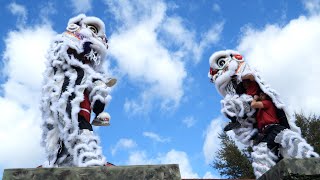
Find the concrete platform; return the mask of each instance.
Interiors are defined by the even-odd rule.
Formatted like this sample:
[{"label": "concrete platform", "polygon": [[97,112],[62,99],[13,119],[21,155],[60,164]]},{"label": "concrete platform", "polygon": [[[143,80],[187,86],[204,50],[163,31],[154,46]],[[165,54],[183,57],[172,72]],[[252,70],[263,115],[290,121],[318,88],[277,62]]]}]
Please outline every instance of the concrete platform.
[{"label": "concrete platform", "polygon": [[51,180],[79,180],[97,179],[118,180],[177,180],[181,180],[181,177],[179,167],[177,164],[169,164],[165,165],[146,165],[124,166],[114,166],[92,167],[79,167],[57,168],[41,168],[19,169],[4,169],[3,180],[13,180],[11,179],[19,180],[23,179],[44,180],[42,179]]},{"label": "concrete platform", "polygon": [[279,162],[273,167],[259,178],[258,180],[320,180],[320,158],[310,158],[306,159],[284,159]]}]

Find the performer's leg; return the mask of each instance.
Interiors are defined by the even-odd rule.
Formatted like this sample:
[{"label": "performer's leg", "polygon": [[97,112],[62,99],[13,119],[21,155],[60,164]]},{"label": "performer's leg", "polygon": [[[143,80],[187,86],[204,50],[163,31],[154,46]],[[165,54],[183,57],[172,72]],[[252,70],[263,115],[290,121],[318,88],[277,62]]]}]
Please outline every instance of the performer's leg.
[{"label": "performer's leg", "polygon": [[60,167],[67,167],[74,166],[72,159],[72,155],[70,154],[63,141],[60,141],[60,147],[57,155],[57,159],[55,163],[56,164]]},{"label": "performer's leg", "polygon": [[74,157],[73,158],[73,163],[77,166],[81,167],[94,166],[103,166],[106,162],[105,158],[102,153],[102,149],[99,144],[99,138],[95,135],[93,133],[91,124],[84,119],[85,118],[80,115],[79,116],[79,135],[78,135],[75,143],[73,149],[72,147],[73,152],[72,153]]},{"label": "performer's leg", "polygon": [[286,129],[286,127],[276,124],[277,125],[273,125],[266,129],[265,132],[266,133],[265,140],[267,142],[267,146],[275,155],[279,157],[278,161],[282,159],[282,157],[279,152],[280,143],[279,145],[276,141],[275,143],[275,138],[279,133],[285,129]]},{"label": "performer's leg", "polygon": [[87,121],[83,116],[79,115],[78,114],[78,118],[79,128],[80,130],[87,129],[90,131],[93,131],[92,126],[90,123],[90,122]]}]

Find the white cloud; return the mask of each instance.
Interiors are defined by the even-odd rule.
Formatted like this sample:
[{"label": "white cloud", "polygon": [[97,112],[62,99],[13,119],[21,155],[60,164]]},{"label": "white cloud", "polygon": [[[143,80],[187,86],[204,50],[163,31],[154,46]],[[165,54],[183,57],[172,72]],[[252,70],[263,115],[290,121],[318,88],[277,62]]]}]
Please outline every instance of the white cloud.
[{"label": "white cloud", "polygon": [[40,114],[34,109],[36,108],[25,109],[15,102],[9,99],[5,99],[1,97],[0,100],[0,108],[2,112],[2,119],[0,122],[0,140],[2,145],[0,151],[0,160],[1,158],[0,166],[7,168],[12,168],[35,167],[41,164],[44,160],[44,153],[43,148],[40,147],[40,139],[41,135],[40,122],[41,121]]},{"label": "white cloud", "polygon": [[27,9],[22,5],[18,4],[14,2],[13,2],[11,3],[7,6],[7,7],[13,15],[19,16],[18,17],[18,22],[17,20],[18,27],[21,27],[25,25],[26,24],[27,16],[28,12],[27,14]]},{"label": "white cloud", "polygon": [[[219,34],[222,26],[216,26],[202,36],[203,41],[199,42],[195,42],[195,33],[187,28],[180,17],[174,17],[167,14],[167,5],[162,1],[149,1],[136,0],[132,1],[105,1],[108,6],[108,10],[114,15],[120,25],[119,29],[112,34],[110,38],[110,50],[109,54],[116,59],[120,71],[127,75],[132,82],[141,89],[141,93],[137,98],[131,99],[127,99],[124,107],[127,113],[131,114],[147,112],[156,104],[152,102],[157,102],[162,109],[166,110],[178,107],[181,99],[184,94],[184,81],[187,76],[187,72],[185,66],[185,59],[193,60],[196,62],[200,61],[204,49],[210,44],[216,42]],[[171,47],[175,47],[173,52]]]},{"label": "white cloud", "polygon": [[131,139],[123,138],[121,139],[117,142],[117,143],[111,150],[112,155],[116,155],[115,154],[118,150],[125,149],[129,149],[133,148],[137,146],[136,142]]},{"label": "white cloud", "polygon": [[219,36],[223,28],[223,23],[221,23],[211,26],[208,31],[202,34],[200,42],[196,42],[196,33],[191,30],[187,29],[183,23],[182,19],[178,17],[171,17],[165,19],[163,25],[161,26],[166,34],[169,35],[168,40],[166,43],[171,42],[169,43],[173,43],[179,47],[179,49],[175,54],[184,58],[189,59],[185,56],[189,55],[193,57],[191,60],[192,60],[196,63],[198,63],[201,59],[204,50],[210,45],[215,43],[219,41]]},{"label": "white cloud", "polygon": [[40,144],[41,131],[40,127],[41,119],[39,108],[42,74],[44,70],[45,55],[51,39],[55,34],[50,26],[45,25],[32,28],[25,28],[22,30],[10,32],[5,39],[6,48],[4,52],[3,60],[5,64],[3,71],[4,75],[9,79],[1,85],[3,89],[3,96],[0,97],[0,108],[2,116],[0,123],[0,140],[1,144],[0,153],[0,167],[8,168],[29,167],[35,167],[41,164],[44,160],[44,151]]},{"label": "white cloud", "polygon": [[151,158],[147,157],[147,155],[145,151],[136,151],[131,153],[129,157],[128,164],[131,165],[136,165],[157,164],[179,164],[179,168],[181,173],[182,178],[199,178],[199,175],[193,171],[192,167],[190,163],[188,155],[185,152],[172,149],[173,150],[171,150],[165,154],[160,154],[156,156],[158,157]]},{"label": "white cloud", "polygon": [[205,161],[207,164],[212,163],[213,160],[216,154],[221,145],[220,144],[220,140],[218,137],[220,132],[221,134],[223,130],[222,130],[226,123],[222,118],[223,117],[219,117],[217,118],[212,120],[210,124],[207,128],[205,134],[205,139],[203,147],[203,154],[204,152]]},{"label": "white cloud", "polygon": [[39,17],[40,17],[44,25],[45,24],[51,24],[50,16],[57,13],[56,6],[57,5],[52,2],[47,1],[45,4],[41,4],[40,7]]},{"label": "white cloud", "polygon": [[222,32],[224,24],[223,22],[216,24],[211,26],[208,31],[202,34],[202,39],[198,46],[199,47],[194,47],[196,48],[194,52],[196,60],[196,62],[199,62],[202,56],[204,50],[208,48],[209,46],[209,45],[217,43],[220,39],[220,33]]},{"label": "white cloud", "polygon": [[188,116],[190,117],[186,117],[186,118],[182,120],[183,124],[187,125],[185,126],[189,128],[193,126],[195,126],[193,125],[197,122],[196,121],[193,116]]},{"label": "white cloud", "polygon": [[206,172],[204,176],[203,175],[203,179],[221,179],[222,177],[218,175],[214,175],[210,172]]},{"label": "white cloud", "polygon": [[174,150],[170,150],[166,155],[165,153],[164,157],[161,157],[161,163],[166,164],[179,164],[179,166],[182,178],[199,178],[199,176],[197,173],[193,172],[193,170],[189,160],[188,156],[185,152],[181,151],[179,151],[172,149]]},{"label": "white cloud", "polygon": [[92,0],[70,0],[71,4],[74,9],[73,12],[76,13],[85,13],[91,10],[92,8]]},{"label": "white cloud", "polygon": [[218,5],[220,4],[214,3],[212,8],[214,12],[219,13],[221,11],[221,7]]},{"label": "white cloud", "polygon": [[143,132],[143,136],[147,137],[157,142],[168,142],[171,140],[168,138],[164,138],[153,132]]},{"label": "white cloud", "polygon": [[8,81],[3,85],[5,97],[18,103],[25,106],[35,107],[38,103],[33,99],[37,99],[41,90],[42,77],[42,73],[45,68],[45,55],[50,43],[51,39],[55,33],[51,29],[51,27],[45,25],[33,28],[28,28],[23,30],[10,32],[5,40],[6,45],[6,49],[4,53],[4,61],[6,65],[4,71],[8,77]]},{"label": "white cloud", "polygon": [[8,6],[8,8],[12,14],[20,16],[24,16],[25,17],[27,16],[27,12],[26,8],[22,5],[18,4],[14,2],[12,4],[11,2]]},{"label": "white cloud", "polygon": [[[134,84],[147,84],[152,87],[144,89],[140,96],[140,101],[135,101],[129,100],[130,107],[136,107],[134,104],[138,104],[137,106],[147,107],[152,104],[148,101],[152,100],[161,99],[161,106],[164,108],[170,105],[174,107],[177,106],[183,94],[183,89],[182,87],[183,81],[186,76],[184,65],[180,60],[172,58],[169,51],[159,44],[156,39],[154,32],[148,30],[142,25],[138,25],[126,32],[116,35],[112,35],[110,42],[110,54],[116,57],[120,68],[124,72],[128,73],[130,80],[137,82]],[[132,113],[136,112],[135,108],[133,108]]]},{"label": "white cloud", "polygon": [[191,52],[194,48],[196,44],[194,41],[195,41],[196,33],[192,31],[187,29],[183,23],[183,19],[179,17],[169,17],[165,19],[164,18],[163,24],[161,27],[168,37],[166,43],[171,43],[176,44],[183,48],[180,48],[178,53],[182,54],[183,55],[187,53],[186,51],[191,50]]},{"label": "white cloud", "polygon": [[141,165],[156,164],[158,163],[156,159],[149,159],[147,156],[146,152],[144,151],[132,151],[134,152],[130,152],[129,158],[127,164],[130,165]]},{"label": "white cloud", "polygon": [[142,96],[141,98],[143,103],[139,104],[137,101],[133,100],[126,99],[124,104],[124,108],[125,112],[129,115],[132,115],[140,113],[147,112],[150,108],[151,106],[150,101],[146,100],[149,98],[147,97],[143,98]]},{"label": "white cloud", "polygon": [[319,14],[320,12],[320,0],[304,0],[302,1],[305,8],[310,14]]},{"label": "white cloud", "polygon": [[319,97],[320,87],[318,77],[320,77],[320,62],[318,57],[320,36],[320,16],[313,16],[309,17],[301,16],[297,19],[292,20],[282,28],[276,25],[267,25],[263,30],[258,30],[251,28],[247,28],[244,34],[237,49],[244,54],[245,59],[253,66],[261,71],[261,75],[275,90],[279,92],[286,104],[290,106],[293,110],[299,112],[302,110],[307,113],[315,113],[320,114],[320,95]]}]

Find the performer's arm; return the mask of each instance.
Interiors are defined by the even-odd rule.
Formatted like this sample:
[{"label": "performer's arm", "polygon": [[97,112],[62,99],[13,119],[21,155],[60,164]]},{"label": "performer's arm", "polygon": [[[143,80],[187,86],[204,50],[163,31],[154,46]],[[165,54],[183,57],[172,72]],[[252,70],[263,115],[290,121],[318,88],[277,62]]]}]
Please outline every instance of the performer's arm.
[{"label": "performer's arm", "polygon": [[99,100],[96,100],[93,105],[93,111],[96,115],[96,116],[102,112],[103,112],[105,107],[105,103]]},{"label": "performer's arm", "polygon": [[94,81],[92,85],[91,90],[89,97],[90,99],[91,105],[93,112],[97,115],[103,111],[107,102],[107,97],[109,93],[110,90],[105,83],[101,80],[98,79]]},{"label": "performer's arm", "polygon": [[257,100],[259,99],[259,96],[255,95],[251,103],[251,107],[254,108],[259,109],[264,108],[264,106],[262,102]]}]

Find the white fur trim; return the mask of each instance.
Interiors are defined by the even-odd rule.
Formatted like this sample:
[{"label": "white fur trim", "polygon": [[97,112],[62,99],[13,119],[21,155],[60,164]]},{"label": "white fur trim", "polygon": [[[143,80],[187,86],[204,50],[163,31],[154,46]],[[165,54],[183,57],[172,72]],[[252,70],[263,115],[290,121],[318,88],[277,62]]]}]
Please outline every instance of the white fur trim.
[{"label": "white fur trim", "polygon": [[[93,90],[95,95],[93,95],[90,100],[101,100],[103,103],[110,99],[110,88],[93,88],[93,81],[96,79],[105,79],[106,75],[102,72],[102,63],[99,63],[92,67],[83,63],[72,55],[68,54],[67,49],[72,48],[79,54],[83,52],[83,43],[88,41],[92,43],[95,51],[99,53],[99,60],[104,60],[106,53],[106,46],[98,36],[104,36],[105,28],[103,22],[97,18],[91,17],[87,17],[83,14],[79,15],[70,19],[68,25],[79,22],[80,29],[74,30],[84,35],[83,39],[73,39],[65,33],[56,36],[51,45],[47,55],[46,69],[43,75],[44,77],[42,93],[41,107],[43,123],[42,126],[42,144],[47,155],[47,160],[44,164],[45,167],[78,166],[86,166],[94,164],[104,165],[105,159],[100,148],[98,138],[91,134],[85,134],[89,137],[84,137],[84,134],[79,133],[78,120],[78,114],[80,110],[80,104],[84,99],[83,93],[86,88],[91,93]],[[91,157],[92,162],[87,164],[83,162],[79,163],[79,154],[70,153],[71,161],[65,157],[56,159],[58,151],[60,147],[60,142],[62,140],[69,153],[77,149],[82,148],[87,151],[93,153],[95,157]],[[87,23],[94,23],[100,26],[98,35],[94,35],[82,26]],[[84,72],[84,77],[79,85],[74,85],[77,78],[77,71],[72,67],[80,67]],[[71,117],[66,110],[68,98],[74,94],[74,98],[69,102],[71,105]],[[63,82],[65,77],[69,78],[69,82],[65,92],[61,93]],[[81,156],[85,157],[85,153]]]}]

